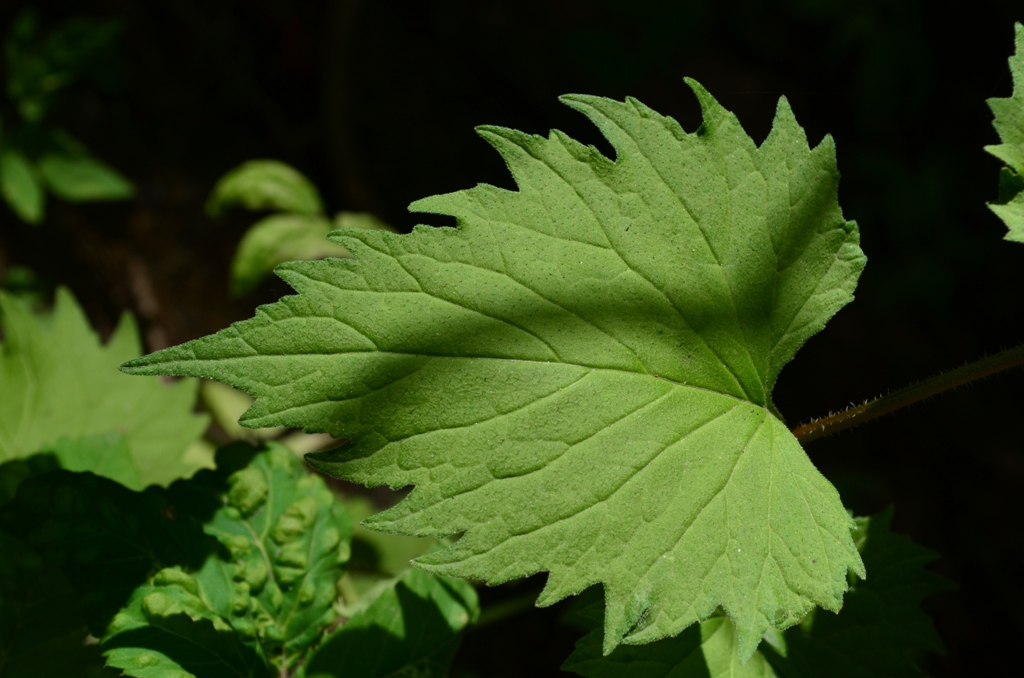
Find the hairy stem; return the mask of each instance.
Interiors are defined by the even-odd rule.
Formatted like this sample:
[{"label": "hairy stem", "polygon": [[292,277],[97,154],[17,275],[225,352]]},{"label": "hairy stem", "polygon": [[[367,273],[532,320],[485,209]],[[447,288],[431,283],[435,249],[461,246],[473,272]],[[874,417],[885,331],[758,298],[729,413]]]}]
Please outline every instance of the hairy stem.
[{"label": "hairy stem", "polygon": [[791,432],[802,444],[847,428],[858,425],[961,385],[1024,364],[1024,344],[1012,348],[911,385],[896,392],[874,399],[863,404],[794,428]]}]

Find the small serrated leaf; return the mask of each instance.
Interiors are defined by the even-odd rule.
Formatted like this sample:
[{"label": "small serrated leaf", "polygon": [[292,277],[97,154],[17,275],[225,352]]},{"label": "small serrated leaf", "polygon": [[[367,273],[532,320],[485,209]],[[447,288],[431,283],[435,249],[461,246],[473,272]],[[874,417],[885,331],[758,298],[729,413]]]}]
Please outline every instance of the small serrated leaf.
[{"label": "small serrated leaf", "polygon": [[314,185],[302,174],[287,164],[272,160],[251,160],[231,170],[217,182],[206,204],[206,211],[212,217],[216,217],[229,207],[240,206],[252,210],[275,210],[308,214],[321,213],[323,208],[319,194]]},{"label": "small serrated leaf", "polygon": [[1007,164],[1000,176],[1000,189],[997,201],[989,204],[990,209],[1003,220],[1009,230],[1004,239],[1024,243],[1024,196],[1020,191],[1022,186],[1020,177],[1024,172],[1024,25],[1017,23],[1015,27],[1015,52],[1009,59],[1009,68],[1013,83],[1012,95],[1004,98],[990,98],[987,102],[994,115],[993,125],[1001,138],[1001,144],[985,146],[985,150]]},{"label": "small serrated leaf", "polygon": [[411,568],[380,593],[366,609],[356,613],[348,622],[332,633],[310,657],[301,674],[302,678],[346,678],[353,675],[362,678],[385,678],[391,676],[415,676],[419,678],[443,678],[447,673],[465,627],[477,618],[479,609],[475,591],[467,582],[437,576]]}]

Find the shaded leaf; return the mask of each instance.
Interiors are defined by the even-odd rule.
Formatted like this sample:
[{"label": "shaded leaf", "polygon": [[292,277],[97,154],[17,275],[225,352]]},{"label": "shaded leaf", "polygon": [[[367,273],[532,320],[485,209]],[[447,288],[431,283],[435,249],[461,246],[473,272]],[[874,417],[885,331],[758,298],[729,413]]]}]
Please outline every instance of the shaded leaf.
[{"label": "shaded leaf", "polygon": [[240,206],[252,210],[275,210],[311,214],[319,213],[323,209],[319,194],[315,187],[305,176],[285,163],[272,160],[251,160],[235,168],[223,176],[216,184],[206,204],[206,212],[214,218],[229,207]]},{"label": "shaded leaf", "polygon": [[87,629],[84,615],[76,595],[59,571],[43,562],[41,557],[21,541],[0,531],[0,678],[37,678],[45,676],[84,676],[89,668],[102,665],[97,648],[86,646]]},{"label": "shaded leaf", "polygon": [[40,158],[38,163],[39,171],[50,190],[58,197],[71,202],[110,201],[127,199],[133,197],[135,190],[134,185],[126,178],[108,165],[94,158],[83,156],[48,154]]},{"label": "shaded leaf", "polygon": [[546,138],[490,126],[479,131],[505,158],[520,190],[486,186],[418,201],[411,209],[457,217],[457,229],[418,227],[409,235],[353,230],[331,235],[357,258],[282,264],[276,271],[299,292],[218,334],[130,362],[123,368],[132,373],[202,376],[232,384],[258,398],[242,421],[248,426],[291,425],[351,440],[346,447],[306,458],[324,472],[368,485],[416,486],[403,502],[364,523],[382,531],[421,536],[464,535],[450,547],[420,557],[416,563],[437,573],[501,582],[546,570],[550,576],[538,602],[545,606],[601,582],[606,595],[604,652],[673,635],[722,608],[738,627],[741,657],[750,657],[767,629],[789,627],[817,605],[838,610],[850,571],[864,574],[847,515],[834,488],[820,475],[778,416],[769,396],[782,367],[851,297],[864,261],[855,224],[845,221],[838,206],[834,145],[829,137],[812,150],[785,100],[781,100],[772,132],[760,148],[703,88],[691,82],[704,110],[704,124],[693,134],[639,103],[573,95],[562,99],[595,122],[616,150],[615,162],[556,131]]},{"label": "shaded leaf", "polygon": [[478,616],[479,610],[475,590],[464,581],[439,577],[413,569],[407,571],[383,592],[364,610],[358,613],[326,639],[312,655],[300,674],[305,678],[341,678],[351,676],[363,678],[384,678],[390,676],[415,676],[419,678],[441,678],[446,676],[460,640],[461,631]]},{"label": "shaded leaf", "polygon": [[43,189],[35,169],[27,158],[21,152],[9,149],[0,152],[0,192],[13,211],[24,221],[37,225],[43,218],[44,206],[44,196]]},{"label": "shaded leaf", "polygon": [[[206,428],[206,418],[192,414],[197,383],[189,381],[168,385],[157,379],[133,380],[115,370],[119,363],[142,352],[132,316],[124,315],[109,342],[103,347],[70,292],[59,288],[52,315],[36,317],[7,294],[0,292],[4,339],[0,361],[0,380],[5,385],[0,395],[0,462],[26,457],[44,450],[56,451],[59,458],[75,458],[74,469],[106,474],[136,490],[151,484],[164,485],[213,464],[210,455],[197,454],[190,446]],[[102,447],[103,436],[119,433],[130,455],[131,469],[113,460],[124,451],[113,451],[113,458],[97,454],[91,463],[87,449],[76,452],[67,446],[77,441]]]}]

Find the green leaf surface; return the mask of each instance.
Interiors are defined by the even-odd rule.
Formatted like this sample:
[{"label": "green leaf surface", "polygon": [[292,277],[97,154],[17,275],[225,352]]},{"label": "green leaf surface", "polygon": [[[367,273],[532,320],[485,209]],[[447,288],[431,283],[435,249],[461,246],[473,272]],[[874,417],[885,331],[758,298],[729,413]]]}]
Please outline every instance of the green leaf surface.
[{"label": "green leaf surface", "polygon": [[37,678],[47,676],[84,676],[89,668],[102,664],[95,647],[86,647],[87,630],[84,613],[73,590],[58,570],[45,564],[40,556],[22,541],[0,531],[0,678]]},{"label": "green leaf surface", "polygon": [[622,676],[653,678],[681,678],[713,676],[803,678],[867,678],[909,678],[922,675],[917,663],[923,651],[940,652],[943,648],[930,618],[919,607],[926,596],[950,588],[949,581],[923,568],[936,554],[913,543],[909,538],[891,532],[892,509],[869,518],[858,518],[856,540],[871,578],[855,582],[839,615],[818,609],[797,625],[780,634],[774,631],[769,643],[743,665],[735,643],[735,629],[726,618],[714,618],[677,636],[639,647],[622,646],[605,658],[601,653],[601,633],[597,628],[578,642],[575,651],[562,667],[590,678],[615,678]]},{"label": "green leaf surface", "polygon": [[[77,470],[89,470],[110,477],[136,489],[152,484],[166,485],[212,464],[212,458],[190,447],[206,428],[207,418],[192,413],[197,383],[190,380],[168,385],[157,379],[130,379],[116,370],[118,364],[142,352],[133,318],[125,314],[106,346],[102,345],[69,291],[59,289],[51,316],[36,317],[9,295],[0,292],[4,338],[0,360],[0,462],[23,458],[48,450]],[[120,435],[130,456],[130,467],[126,467],[120,443],[106,449],[112,435]]]},{"label": "green leaf surface", "polygon": [[342,257],[351,256],[346,249],[327,240],[326,236],[332,229],[331,222],[319,215],[299,214],[277,214],[262,219],[248,230],[240,242],[232,262],[231,275],[231,290],[233,295],[242,296],[252,291],[278,265],[289,260],[311,260],[329,256]]},{"label": "green leaf surface", "polygon": [[1020,176],[1024,173],[1024,25],[1017,23],[1015,27],[1015,54],[1008,59],[1014,90],[1009,98],[990,98],[987,102],[995,117],[993,123],[1002,144],[985,146],[985,150],[1007,164],[1000,175],[1000,195],[996,202],[989,204],[990,209],[1003,220],[1009,230],[1004,239],[1024,243],[1024,195],[1021,191],[1024,186]]},{"label": "green leaf surface", "polygon": [[191,576],[178,568],[168,568],[158,572],[151,583],[138,588],[126,606],[114,619],[101,643],[108,665],[123,670],[125,675],[141,678],[177,678],[187,676],[198,678],[244,677],[255,678],[273,675],[257,648],[245,644],[228,621],[214,610],[210,600],[224,600],[233,584],[230,573],[225,572],[223,561],[212,555],[197,576]]},{"label": "green leaf surface", "polygon": [[45,198],[42,185],[31,162],[20,152],[11,149],[0,152],[0,193],[11,208],[22,220],[32,224],[38,224],[43,218]]},{"label": "green leaf surface", "polygon": [[223,176],[216,184],[206,204],[207,213],[212,217],[218,216],[227,208],[239,206],[252,210],[274,210],[310,214],[322,213],[323,207],[319,194],[314,185],[302,174],[287,164],[272,160],[251,160],[240,165]]},{"label": "green leaf surface", "polygon": [[419,678],[444,678],[459,644],[462,630],[478,617],[479,609],[476,594],[472,587],[464,581],[435,576],[412,568],[407,571],[382,593],[364,610],[359,612],[326,639],[312,655],[300,675],[304,678],[346,678],[353,675],[362,678],[381,678],[399,676],[415,676]]},{"label": "green leaf surface", "polygon": [[864,574],[849,519],[834,488],[819,474],[775,411],[769,395],[780,371],[803,343],[849,300],[865,261],[855,223],[845,221],[838,206],[834,144],[829,137],[812,150],[785,100],[781,100],[772,132],[760,148],[704,89],[693,82],[705,119],[694,134],[637,102],[571,95],[562,100],[594,121],[616,151],[614,161],[556,131],[546,138],[492,126],[479,131],[507,161],[519,191],[484,186],[418,201],[412,210],[456,216],[458,228],[417,227],[411,235],[356,230],[331,235],[356,258],[283,264],[276,270],[298,293],[213,336],[132,361],[123,368],[132,373],[202,376],[232,384],[258,398],[244,424],[297,426],[351,440],[344,448],[306,458],[329,474],[370,485],[416,486],[406,500],[365,523],[377,530],[420,536],[463,535],[454,545],[416,560],[433,572],[497,583],[547,570],[548,583],[538,602],[546,606],[600,582],[606,594],[605,653],[622,641],[639,645],[678,633],[722,608],[737,626],[742,657],[750,657],[767,629],[789,627],[817,605],[838,610],[850,571]]},{"label": "green leaf surface", "polygon": [[38,163],[39,171],[49,189],[58,197],[70,202],[112,201],[129,199],[135,194],[135,187],[127,178],[106,164],[92,157],[57,154],[48,154],[41,157]]},{"label": "green leaf surface", "polygon": [[247,586],[255,627],[239,631],[258,640],[275,665],[290,667],[334,619],[335,586],[349,557],[349,543],[352,527],[350,518],[320,477],[307,473],[293,453],[282,445],[269,442],[267,451],[258,455],[246,466],[228,477],[228,490],[222,494],[222,504],[205,525],[205,531],[219,540],[229,551],[236,571]]}]

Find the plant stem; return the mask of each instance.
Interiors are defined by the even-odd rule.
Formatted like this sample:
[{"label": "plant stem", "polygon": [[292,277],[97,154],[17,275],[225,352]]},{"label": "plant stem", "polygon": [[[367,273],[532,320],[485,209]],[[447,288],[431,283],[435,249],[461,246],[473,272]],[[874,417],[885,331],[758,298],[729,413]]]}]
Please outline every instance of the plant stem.
[{"label": "plant stem", "polygon": [[791,431],[802,444],[868,421],[969,382],[1024,364],[1024,344],[998,353],[909,386],[896,392],[874,399],[863,404],[800,426]]}]

